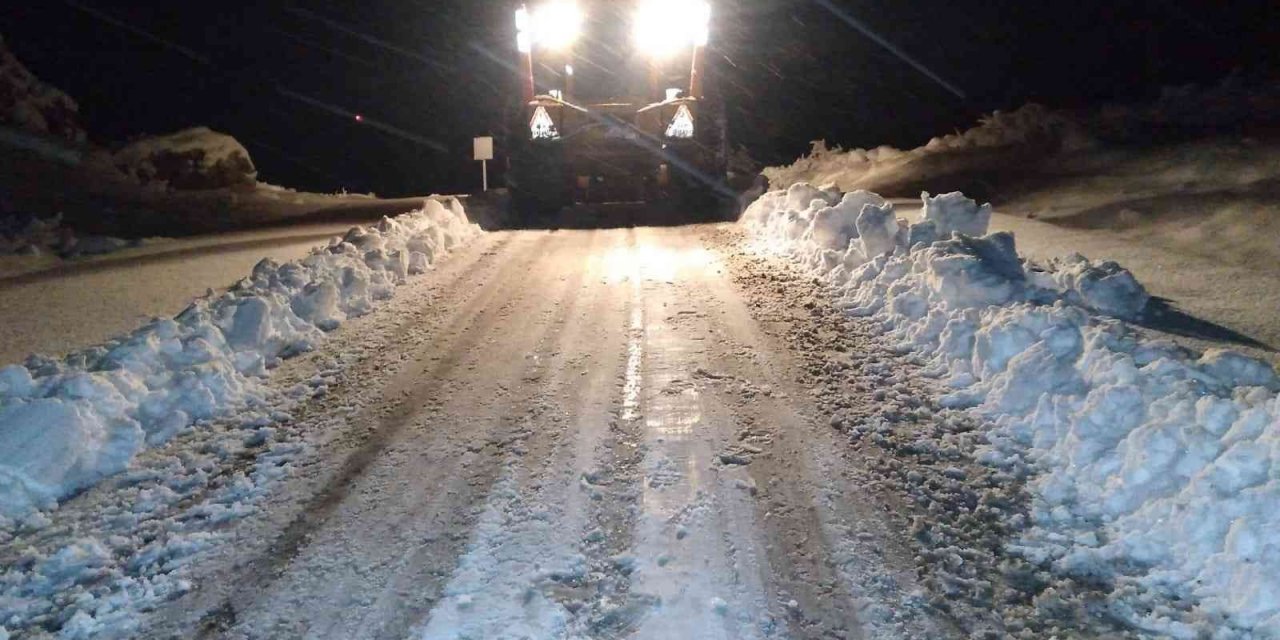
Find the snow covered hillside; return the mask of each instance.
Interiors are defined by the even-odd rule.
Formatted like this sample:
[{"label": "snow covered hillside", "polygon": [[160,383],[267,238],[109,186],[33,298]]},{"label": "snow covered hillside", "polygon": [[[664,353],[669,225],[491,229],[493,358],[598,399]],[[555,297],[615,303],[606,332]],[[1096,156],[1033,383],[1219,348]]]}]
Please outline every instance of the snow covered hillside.
[{"label": "snow covered hillside", "polygon": [[1136,332],[1124,319],[1135,317],[1149,300],[1143,286],[1122,266],[1077,257],[1038,265],[1020,258],[1012,233],[987,234],[992,210],[956,193],[925,198],[918,217],[902,219],[894,206],[871,192],[821,189],[802,183],[764,195],[747,210],[742,221],[756,237],[759,250],[791,256],[833,288],[836,304],[848,313],[873,319],[901,352],[918,354],[927,372],[950,388],[943,405],[981,418],[988,427],[983,463],[1032,480],[1032,520],[1008,548],[1047,572],[1111,585],[1110,614],[1139,628],[1180,637],[1280,637],[1280,548],[1273,533],[1280,524],[1280,378],[1269,364],[1224,349],[1201,353]]},{"label": "snow covered hillside", "polygon": [[78,106],[75,101],[58,89],[42,82],[15,57],[0,37],[0,124],[15,126],[24,130],[53,137],[77,144],[85,142],[87,135],[79,123]]},{"label": "snow covered hillside", "polygon": [[909,151],[883,146],[872,149],[854,149],[828,148],[824,140],[814,141],[811,154],[788,166],[766,168],[763,172],[774,188],[783,188],[804,181],[816,185],[836,185],[845,190],[865,189],[889,195],[908,195],[927,189],[938,190],[935,183],[957,184],[963,181],[983,181],[989,174],[1022,168],[1028,163],[1065,151],[1069,152],[1092,148],[1097,144],[1085,127],[1070,116],[1031,104],[1011,112],[996,112],[983,119],[979,125],[967,131],[934,138],[924,146]]},{"label": "snow covered hillside", "polygon": [[57,360],[35,355],[24,364],[0,368],[0,518],[28,518],[33,510],[52,508],[61,499],[127,467],[141,449],[163,443],[177,433],[234,408],[263,404],[257,381],[281,359],[312,349],[348,318],[367,313],[410,275],[422,273],[445,253],[480,234],[455,198],[445,204],[429,199],[421,210],[350,231],[298,261],[280,264],[265,259],[229,291],[201,298],[173,319],[157,320],[126,336]]},{"label": "snow covered hillside", "polygon": [[[0,228],[14,225],[5,218],[50,220],[56,218],[80,238],[95,238],[93,247],[106,247],[97,237],[141,238],[190,236],[282,224],[358,218],[373,221],[384,215],[395,215],[418,206],[418,198],[386,200],[367,194],[302,192],[261,182],[249,152],[232,136],[197,126],[166,135],[144,136],[112,149],[93,139],[79,124],[77,103],[63,92],[41,81],[11,54],[0,39]],[[13,249],[40,244],[28,242]],[[80,253],[92,253],[85,244]]]},{"label": "snow covered hillside", "polygon": [[0,215],[49,219],[60,215],[62,223],[80,234],[125,237],[181,237],[291,223],[315,222],[340,217],[366,216],[370,221],[411,209],[417,198],[383,199],[364,194],[302,192],[257,181],[252,160],[234,138],[199,128],[177,134],[143,139],[115,153],[98,147],[66,147],[18,131],[0,137]]},{"label": "snow covered hillside", "polygon": [[1280,262],[1280,246],[1272,240],[1280,233],[1280,200],[1274,188],[1280,177],[1280,145],[1268,140],[1217,137],[1146,149],[1100,148],[1085,153],[1065,154],[1045,160],[1038,166],[1036,180],[1010,186],[1000,197],[999,209],[1005,213],[1042,220],[1061,227],[1110,234],[1145,243],[1154,243],[1173,252],[1186,252],[1241,266]]},{"label": "snow covered hillside", "polygon": [[[1052,110],[1033,103],[1012,111],[991,113],[969,130],[933,138],[925,145],[907,151],[885,146],[872,149],[829,147],[825,140],[814,141],[811,153],[790,165],[766,168],[763,172],[776,189],[800,182],[837,186],[846,191],[862,189],[894,197],[913,197],[923,190],[937,192],[958,189],[993,202],[999,210],[1024,209],[1014,204],[1031,194],[1041,193],[1040,203],[1059,211],[1075,208],[1079,211],[1124,200],[1141,201],[1137,196],[1231,194],[1241,188],[1280,178],[1275,132],[1280,112],[1280,85],[1244,88],[1229,78],[1217,87],[1167,89],[1159,100],[1149,104],[1109,106],[1090,112]],[[1098,189],[1082,200],[1056,198],[1047,192],[1061,186],[1081,187],[1095,180],[1126,189]],[[1026,213],[1043,213],[1033,208]]]}]

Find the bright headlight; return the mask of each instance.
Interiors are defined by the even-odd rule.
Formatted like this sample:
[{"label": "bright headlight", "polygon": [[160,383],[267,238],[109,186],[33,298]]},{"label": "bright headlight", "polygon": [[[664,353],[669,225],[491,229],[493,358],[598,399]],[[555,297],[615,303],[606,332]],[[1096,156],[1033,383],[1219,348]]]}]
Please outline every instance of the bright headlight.
[{"label": "bright headlight", "polygon": [[692,46],[706,46],[709,37],[710,5],[704,0],[691,1],[685,0],[642,0],[636,12],[633,25],[636,44],[640,50],[650,55],[661,57],[670,55]]},{"label": "bright headlight", "polygon": [[580,34],[583,15],[576,3],[570,0],[552,0],[530,10],[523,8],[516,11],[517,40],[518,50],[528,53],[534,45],[554,50],[565,49],[574,43]]}]

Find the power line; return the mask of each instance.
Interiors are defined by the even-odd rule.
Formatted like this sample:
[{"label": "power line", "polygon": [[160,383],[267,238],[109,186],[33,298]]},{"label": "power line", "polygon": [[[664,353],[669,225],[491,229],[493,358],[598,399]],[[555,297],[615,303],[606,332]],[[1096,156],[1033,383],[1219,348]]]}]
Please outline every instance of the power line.
[{"label": "power line", "polygon": [[212,66],[212,62],[208,57],[182,45],[178,44],[118,19],[97,9],[73,0],[64,0],[65,4],[75,9],[110,25],[127,31],[143,39],[180,54],[195,62],[207,66]]},{"label": "power line", "polygon": [[855,29],[900,59],[962,100],[967,100],[966,95],[957,87],[929,69],[892,43],[878,34],[868,26],[846,11],[838,7],[830,0],[813,0],[820,6],[826,9],[839,19]]}]

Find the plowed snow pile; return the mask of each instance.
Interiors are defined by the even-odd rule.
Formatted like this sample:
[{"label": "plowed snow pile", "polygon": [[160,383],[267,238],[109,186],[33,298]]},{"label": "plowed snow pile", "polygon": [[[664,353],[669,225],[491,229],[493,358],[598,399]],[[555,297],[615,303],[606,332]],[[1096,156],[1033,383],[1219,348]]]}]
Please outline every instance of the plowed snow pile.
[{"label": "plowed snow pile", "polygon": [[298,261],[279,265],[267,259],[228,291],[197,300],[174,319],[158,319],[124,337],[59,360],[33,356],[24,364],[0,368],[0,521],[28,517],[33,510],[50,508],[63,498],[127,467],[140,450],[165,442],[180,431],[236,408],[264,404],[260,380],[278,360],[312,349],[347,319],[368,313],[379,300],[388,299],[407,276],[424,272],[440,256],[481,233],[469,220],[458,201],[427,200],[422,210],[383,220],[374,227],[354,229]]},{"label": "plowed snow pile", "polygon": [[1280,379],[1269,365],[1229,351],[1192,352],[1169,342],[1141,337],[1122,320],[1140,313],[1149,296],[1128,271],[1113,263],[1094,263],[1078,256],[1042,266],[1020,260],[1011,233],[986,234],[991,210],[957,193],[928,197],[916,221],[899,219],[893,206],[873,193],[824,191],[803,183],[762,196],[742,218],[764,250],[788,254],[833,286],[846,312],[875,319],[901,351],[921,354],[929,374],[941,378],[953,389],[943,404],[977,413],[991,425],[982,462],[1033,476],[1033,525],[1010,549],[1052,572],[1114,584],[1111,614],[1146,629],[1177,636],[1280,637],[1280,498]]}]

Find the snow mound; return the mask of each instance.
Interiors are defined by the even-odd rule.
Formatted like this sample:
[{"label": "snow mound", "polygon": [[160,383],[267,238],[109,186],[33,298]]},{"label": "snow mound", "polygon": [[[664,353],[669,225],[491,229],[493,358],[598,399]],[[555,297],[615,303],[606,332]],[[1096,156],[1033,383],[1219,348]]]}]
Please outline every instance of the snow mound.
[{"label": "snow mound", "polygon": [[114,154],[112,161],[119,170],[142,185],[157,183],[179,190],[205,190],[236,187],[250,187],[256,185],[257,172],[246,149],[233,137],[202,127],[195,127],[168,135],[140,138]]},{"label": "snow mound", "polygon": [[316,348],[325,334],[349,319],[369,312],[378,301],[392,297],[395,287],[482,232],[467,217],[460,203],[451,197],[446,203],[428,199],[422,209],[366,227],[357,227],[298,261],[281,264],[263,259],[251,274],[225,292],[197,300],[174,319],[158,319],[124,337],[59,360],[32,355],[24,364],[0,368],[0,517],[18,518],[34,509],[47,509],[71,494],[124,469],[142,449],[168,441],[176,433],[237,407],[263,404],[260,379],[278,360]]},{"label": "snow mound", "polygon": [[[992,211],[989,204],[979,205],[959,192],[939,195],[922,194],[922,207],[915,223],[896,216],[895,208],[878,195],[861,190],[844,194],[800,183],[786,190],[767,193],[747,208],[742,219],[772,251],[792,254],[807,265],[844,283],[852,278],[875,279],[869,270],[887,260],[897,265],[916,264],[934,294],[956,306],[971,307],[993,298],[993,292],[982,289],[988,285],[1001,292],[1000,299],[1046,302],[1059,299],[1118,317],[1132,319],[1140,313],[1150,296],[1129,272],[1112,262],[1095,263],[1079,256],[1028,269],[1020,262],[1011,234],[986,235]],[[880,302],[875,296],[861,296],[870,306],[868,314],[878,311]]]},{"label": "snow mound", "polygon": [[[945,406],[979,413],[992,424],[982,462],[1034,475],[1033,524],[1012,549],[1055,573],[1116,583],[1114,612],[1141,628],[1181,637],[1233,630],[1256,637],[1280,637],[1280,470],[1280,378],[1269,365],[1223,349],[1199,355],[1168,342],[1144,338],[1121,320],[1138,314],[1149,297],[1132,275],[1115,263],[1093,263],[1078,255],[1038,268],[1019,259],[1011,233],[985,234],[989,210],[958,194],[925,198],[919,221],[887,220],[886,208],[867,193],[846,194],[839,202],[863,203],[857,215],[815,199],[802,209],[784,194],[808,191],[795,188],[763,195],[743,218],[760,249],[790,255],[833,286],[839,305],[850,313],[875,319],[898,350],[926,357],[926,371],[954,390],[941,399]],[[1179,610],[1168,602],[1196,603],[1193,609]],[[813,227],[837,233],[805,233]]]},{"label": "snow mound", "polygon": [[32,132],[61,138],[74,143],[84,143],[87,135],[79,123],[79,108],[75,101],[61,91],[40,81],[10,52],[0,37],[0,122]]}]

